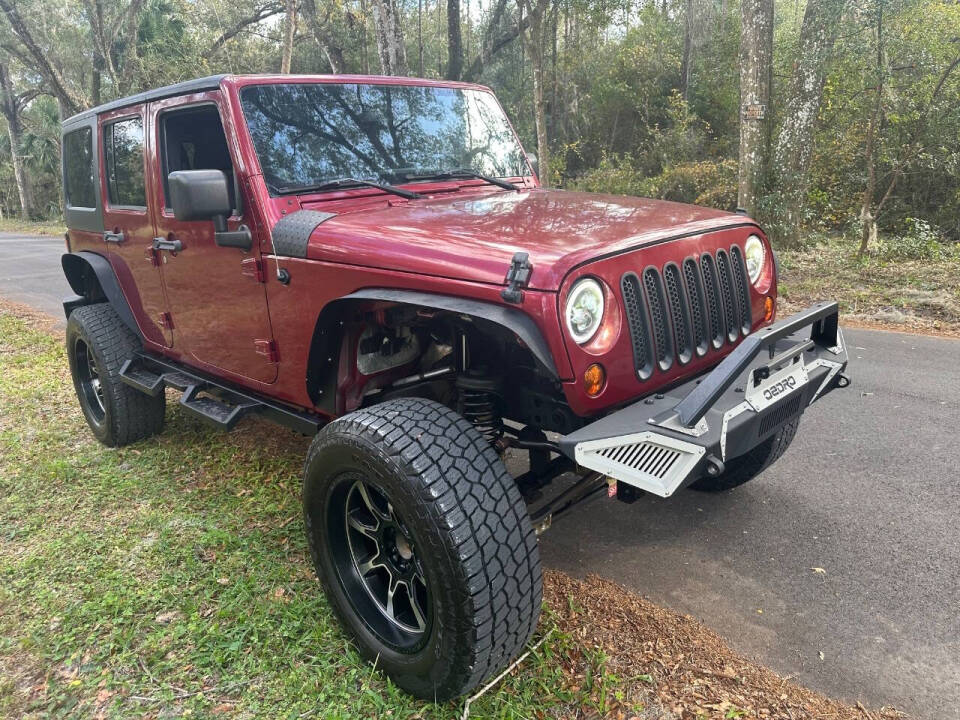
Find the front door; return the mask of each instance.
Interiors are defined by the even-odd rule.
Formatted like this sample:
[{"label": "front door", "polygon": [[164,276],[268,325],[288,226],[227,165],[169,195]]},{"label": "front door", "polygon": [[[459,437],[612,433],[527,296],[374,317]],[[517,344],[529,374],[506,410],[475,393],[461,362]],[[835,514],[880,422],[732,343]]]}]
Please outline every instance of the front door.
[{"label": "front door", "polygon": [[115,111],[101,116],[99,125],[102,175],[101,186],[104,212],[103,253],[110,262],[120,280],[135,317],[147,341],[166,346],[172,345],[173,336],[167,324],[167,309],[159,264],[151,249],[154,236],[153,218],[148,207],[148,177],[145,171],[144,105]]},{"label": "front door", "polygon": [[272,337],[258,246],[255,242],[250,251],[216,245],[213,221],[177,221],[170,206],[167,176],[176,170],[221,169],[231,181],[234,211],[228,221],[228,229],[233,230],[243,223],[241,198],[236,197],[235,165],[226,141],[221,117],[219,92],[152,103],[149,110],[150,124],[155,139],[156,159],[154,163],[156,206],[156,235],[159,240],[180,241],[180,251],[158,250],[173,332],[175,354],[183,361],[208,371],[235,375],[236,379],[270,383],[276,379],[278,359]]}]

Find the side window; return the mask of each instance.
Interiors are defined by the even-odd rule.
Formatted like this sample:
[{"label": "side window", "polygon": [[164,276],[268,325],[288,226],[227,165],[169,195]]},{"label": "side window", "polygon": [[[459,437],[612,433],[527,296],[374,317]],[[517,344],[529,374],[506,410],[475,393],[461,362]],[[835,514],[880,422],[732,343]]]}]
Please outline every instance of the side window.
[{"label": "side window", "polygon": [[97,208],[96,200],[92,142],[92,132],[90,127],[84,127],[66,134],[63,139],[64,179],[65,200],[68,207],[83,208]]},{"label": "side window", "polygon": [[146,207],[143,152],[143,127],[141,118],[137,117],[114,122],[104,127],[104,157],[109,201],[112,206]]},{"label": "side window", "polygon": [[161,116],[161,137],[165,207],[170,209],[168,181],[169,173],[180,170],[219,169],[225,173],[229,181],[230,199],[233,209],[237,208],[235,193],[233,167],[219,113],[216,107],[211,105],[203,105],[182,110],[169,112]]}]

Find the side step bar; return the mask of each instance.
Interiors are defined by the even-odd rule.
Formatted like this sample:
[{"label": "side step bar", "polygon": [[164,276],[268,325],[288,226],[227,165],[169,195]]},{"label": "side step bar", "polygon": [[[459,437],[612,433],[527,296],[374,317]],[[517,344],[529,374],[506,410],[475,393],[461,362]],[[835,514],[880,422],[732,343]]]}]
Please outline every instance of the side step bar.
[{"label": "side step bar", "polygon": [[180,405],[188,412],[220,429],[231,430],[241,418],[249,414],[258,414],[307,436],[316,434],[324,423],[318,418],[235,388],[228,387],[167,360],[140,352],[136,357],[125,362],[120,371],[120,378],[126,384],[155,398],[168,387],[181,391]]}]

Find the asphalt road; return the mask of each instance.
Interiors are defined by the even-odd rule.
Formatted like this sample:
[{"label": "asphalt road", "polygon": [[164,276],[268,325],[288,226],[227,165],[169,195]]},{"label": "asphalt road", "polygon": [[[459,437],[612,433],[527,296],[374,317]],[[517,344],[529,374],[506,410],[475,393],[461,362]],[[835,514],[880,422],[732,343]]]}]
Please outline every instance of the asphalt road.
[{"label": "asphalt road", "polygon": [[[597,572],[678,611],[692,614],[725,637],[735,649],[832,696],[873,706],[888,704],[929,720],[960,719],[960,341],[884,332],[847,329],[852,384],[808,409],[794,445],[775,466],[751,483],[728,494],[712,495],[683,491],[669,500],[645,499],[630,506],[602,498],[561,519],[541,539],[545,564],[578,575]],[[59,268],[61,238],[20,238],[0,232],[0,295],[60,316],[60,299],[69,292]]]}]

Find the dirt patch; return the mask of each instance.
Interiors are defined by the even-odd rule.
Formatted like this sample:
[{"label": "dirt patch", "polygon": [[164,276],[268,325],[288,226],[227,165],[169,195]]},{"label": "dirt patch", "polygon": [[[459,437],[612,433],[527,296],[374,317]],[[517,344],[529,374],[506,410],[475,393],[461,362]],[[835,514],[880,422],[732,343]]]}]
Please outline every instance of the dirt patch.
[{"label": "dirt patch", "polygon": [[[649,685],[654,704],[660,706],[658,717],[682,720],[745,718],[770,718],[796,720],[888,720],[907,717],[894,709],[869,710],[860,705],[846,705],[804,688],[732,651],[722,638],[689,615],[682,615],[657,605],[597,576],[577,580],[559,572],[547,571],[544,596],[563,631],[582,643],[584,647],[600,650],[607,656],[610,670],[622,677],[650,676],[636,682]],[[567,671],[574,675],[584,672],[574,664]]]},{"label": "dirt patch", "polygon": [[858,259],[855,254],[856,246],[841,237],[827,236],[800,249],[783,250],[779,254],[781,265],[779,313],[781,317],[821,300],[837,300],[841,308],[841,324],[949,337],[960,337],[960,252],[952,252],[930,259],[892,259],[873,254]]}]

